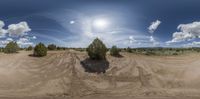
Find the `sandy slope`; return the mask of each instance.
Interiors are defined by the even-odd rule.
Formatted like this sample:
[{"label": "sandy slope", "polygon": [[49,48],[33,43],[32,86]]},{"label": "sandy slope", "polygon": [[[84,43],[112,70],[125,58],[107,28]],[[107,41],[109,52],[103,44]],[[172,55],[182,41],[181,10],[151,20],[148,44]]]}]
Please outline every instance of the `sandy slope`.
[{"label": "sandy slope", "polygon": [[22,52],[15,54],[6,54],[0,53],[0,97],[25,97],[29,96],[33,97],[37,96],[42,97],[61,97],[93,97],[97,98],[101,96],[107,96],[118,97],[128,97],[144,97],[166,97],[162,99],[167,99],[166,96],[175,97],[184,97],[189,96],[196,97],[200,96],[200,66],[200,54],[193,54],[174,56],[150,56],[138,55],[126,53],[122,53],[123,58],[118,58],[112,57],[108,55],[107,58],[110,64],[109,68],[105,74],[93,74],[84,72],[84,68],[80,65],[80,61],[84,60],[87,56],[87,54],[83,52],[67,51],[49,52],[48,56],[41,58],[32,57],[28,56],[31,52],[22,51]]}]

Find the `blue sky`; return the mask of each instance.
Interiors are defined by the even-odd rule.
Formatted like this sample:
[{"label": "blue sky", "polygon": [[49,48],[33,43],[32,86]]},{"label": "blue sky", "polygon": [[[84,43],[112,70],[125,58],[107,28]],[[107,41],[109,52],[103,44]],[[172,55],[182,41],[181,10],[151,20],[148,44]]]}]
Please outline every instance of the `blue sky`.
[{"label": "blue sky", "polygon": [[11,41],[16,41],[20,46],[24,47],[37,44],[38,42],[42,42],[46,44],[56,44],[60,46],[71,47],[87,47],[89,43],[91,43],[94,38],[98,37],[104,41],[108,47],[115,45],[122,47],[192,47],[198,47],[200,43],[199,39],[200,35],[200,11],[199,0],[130,0],[0,0],[0,46],[4,46]]}]

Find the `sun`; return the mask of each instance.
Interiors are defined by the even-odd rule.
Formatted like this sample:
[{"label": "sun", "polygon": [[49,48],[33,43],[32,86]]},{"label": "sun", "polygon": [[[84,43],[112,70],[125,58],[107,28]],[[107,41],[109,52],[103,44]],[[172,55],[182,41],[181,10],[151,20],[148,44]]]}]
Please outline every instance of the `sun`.
[{"label": "sun", "polygon": [[95,19],[93,22],[93,26],[98,29],[104,29],[108,27],[109,22],[105,19]]}]

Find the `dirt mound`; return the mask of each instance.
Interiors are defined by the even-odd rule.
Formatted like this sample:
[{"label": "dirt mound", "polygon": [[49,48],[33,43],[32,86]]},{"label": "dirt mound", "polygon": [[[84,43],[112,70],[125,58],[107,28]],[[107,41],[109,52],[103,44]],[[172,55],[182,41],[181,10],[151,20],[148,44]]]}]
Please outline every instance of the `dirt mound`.
[{"label": "dirt mound", "polygon": [[200,63],[198,60],[200,57],[198,54],[194,54],[175,56],[149,56],[130,54],[126,53],[122,53],[123,58],[119,58],[113,57],[108,55],[107,58],[109,63],[109,67],[105,73],[98,74],[85,72],[85,70],[80,63],[87,58],[87,54],[83,52],[68,51],[64,52],[60,51],[52,51],[45,57],[39,58],[27,56],[31,53],[29,52],[21,52],[17,54],[0,54],[0,95],[3,96],[68,96],[73,97],[77,96],[98,95],[127,96],[194,96],[194,95],[198,96],[200,93],[200,87],[199,83],[200,81],[199,74],[200,66],[199,68]]}]

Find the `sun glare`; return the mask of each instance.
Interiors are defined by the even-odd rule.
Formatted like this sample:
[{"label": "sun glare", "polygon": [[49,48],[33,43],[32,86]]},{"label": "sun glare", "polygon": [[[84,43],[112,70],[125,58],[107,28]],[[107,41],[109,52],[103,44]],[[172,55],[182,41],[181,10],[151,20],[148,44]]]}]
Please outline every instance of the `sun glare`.
[{"label": "sun glare", "polygon": [[96,28],[101,29],[105,29],[108,25],[108,21],[104,19],[97,19],[93,21],[93,26]]}]

